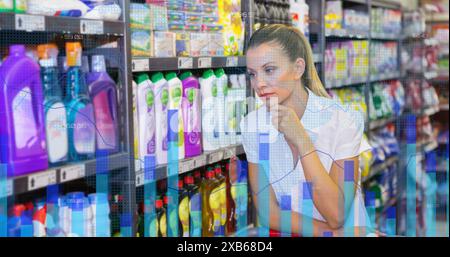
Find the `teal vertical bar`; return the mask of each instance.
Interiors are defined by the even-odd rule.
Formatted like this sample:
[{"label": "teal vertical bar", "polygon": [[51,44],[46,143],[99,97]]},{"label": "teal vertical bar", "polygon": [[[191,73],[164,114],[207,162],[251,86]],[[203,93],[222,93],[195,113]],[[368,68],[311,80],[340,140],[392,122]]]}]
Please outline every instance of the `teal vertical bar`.
[{"label": "teal vertical bar", "polygon": [[375,230],[376,220],[376,216],[375,197],[375,192],[371,191],[366,191],[365,196],[365,204],[367,212],[367,217],[366,221],[367,227],[371,230]]},{"label": "teal vertical bar", "polygon": [[[259,166],[258,179],[258,186],[259,190],[258,195],[258,212],[260,216],[268,221],[270,220],[270,211],[269,207],[270,201],[270,191],[268,178],[270,178],[269,150],[269,133],[258,133],[259,149]],[[269,237],[269,227],[263,226],[258,229],[259,236],[264,237]],[[267,180],[266,178],[265,173],[267,174]]]},{"label": "teal vertical bar", "polygon": [[144,237],[157,237],[158,233],[156,224],[156,220],[157,216],[155,207],[156,195],[155,172],[156,164],[156,160],[154,155],[146,156],[144,160],[144,211]]},{"label": "teal vertical bar", "polygon": [[426,199],[426,209],[425,213],[426,217],[425,216],[426,226],[426,237],[436,237],[436,192],[435,188],[437,187],[436,178],[436,153],[433,151],[426,155],[427,159],[426,160],[426,165],[427,173],[430,183],[427,190]]},{"label": "teal vertical bar", "polygon": [[7,237],[7,185],[7,165],[5,164],[0,164],[0,237]]},{"label": "teal vertical bar", "polygon": [[288,195],[281,196],[280,214],[280,218],[281,236],[286,237],[291,237],[292,235],[292,226],[291,222],[292,218],[291,213],[291,197],[292,196]]},{"label": "teal vertical bar", "polygon": [[236,227],[237,235],[243,237],[248,236],[247,225],[248,188],[248,178],[247,180],[248,172],[248,165],[247,161],[242,161],[238,159],[237,162],[237,166],[238,182],[236,190],[237,198],[236,196],[237,202],[235,203],[236,221]]},{"label": "teal vertical bar", "polygon": [[449,207],[450,203],[449,192],[449,174],[450,176],[449,169],[449,142],[447,142],[446,151],[446,188],[445,192],[446,196],[446,234],[448,238],[449,236],[449,225],[450,227],[449,220]]},{"label": "teal vertical bar", "polygon": [[302,227],[301,235],[304,237],[313,237],[314,228],[313,225],[313,210],[314,206],[313,201],[313,184],[309,182],[303,182],[302,187],[301,194],[303,195],[302,200],[302,216],[303,214],[301,227]]},{"label": "teal vertical bar", "polygon": [[406,132],[407,142],[406,151],[407,163],[406,170],[407,174],[406,179],[406,236],[412,237],[416,237],[416,223],[417,219],[416,214],[416,145],[417,141],[416,130],[416,115],[408,115],[406,119]]},{"label": "teal vertical bar", "polygon": [[179,141],[178,134],[178,123],[179,123],[178,119],[179,115],[177,110],[168,110],[169,116],[168,123],[169,121],[168,146],[168,165],[167,194],[168,200],[166,216],[167,218],[167,237],[178,237],[178,183],[179,165],[179,161],[178,154],[179,156],[178,141]]},{"label": "teal vertical bar", "polygon": [[390,207],[387,211],[386,228],[386,232],[387,236],[395,236],[396,234],[396,208],[394,207]]},{"label": "teal vertical bar", "polygon": [[[108,198],[109,192],[108,188],[109,182],[109,171],[108,167],[109,163],[109,154],[107,150],[98,150],[96,153],[96,195],[94,200],[96,209],[95,215],[94,219],[96,220],[95,225],[95,237],[111,237],[111,232],[110,223],[108,222],[109,216],[109,205]],[[105,197],[99,197],[100,195]]]},{"label": "teal vertical bar", "polygon": [[354,190],[355,186],[354,173],[355,168],[354,161],[345,161],[344,164],[344,204],[338,208],[344,208],[344,220],[345,218],[344,227],[344,237],[355,237],[354,230],[355,217],[353,205],[347,209],[346,206],[345,201],[349,200],[350,201],[355,201],[351,198],[354,198]]},{"label": "teal vertical bar", "polygon": [[129,213],[123,213],[120,218],[120,233],[122,237],[132,237],[132,230],[133,216]]},{"label": "teal vertical bar", "polygon": [[47,208],[47,217],[46,221],[47,231],[47,237],[56,237],[60,235],[61,233],[61,229],[59,225],[60,223],[59,216],[60,210],[58,201],[59,195],[59,186],[60,185],[56,184],[55,185],[51,185],[47,187],[47,202],[46,200]]}]

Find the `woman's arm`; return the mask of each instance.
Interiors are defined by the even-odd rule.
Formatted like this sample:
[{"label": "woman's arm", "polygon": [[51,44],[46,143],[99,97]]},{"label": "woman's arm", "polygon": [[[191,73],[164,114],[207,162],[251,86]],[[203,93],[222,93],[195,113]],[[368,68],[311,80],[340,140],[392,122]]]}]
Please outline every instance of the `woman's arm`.
[{"label": "woman's arm", "polygon": [[[272,187],[269,183],[267,177],[263,171],[259,172],[258,164],[249,163],[249,180],[251,188],[251,195],[257,211],[259,219],[262,225],[278,231],[285,232],[281,230],[280,219],[280,208]],[[327,223],[313,219],[313,236],[323,236],[324,232],[333,232],[334,235],[340,235],[342,231],[336,230],[330,227]],[[301,227],[303,216],[297,212],[291,211],[291,230],[290,232],[302,235],[303,228]],[[264,203],[259,203],[259,194],[269,196],[269,199],[262,199],[268,203],[269,213],[263,212],[261,206]],[[259,182],[259,181],[261,181],[261,187]]]},{"label": "woman's arm", "polygon": [[[329,174],[325,169],[305,129],[300,124],[299,139],[296,143],[306,180],[312,184],[313,190],[313,201],[317,209],[332,228],[336,229],[342,227],[353,203],[358,182],[359,176],[359,156],[347,159],[334,161]],[[348,166],[353,168],[351,180],[354,184],[352,190],[348,190],[344,195],[345,164],[347,161],[353,164]]]},{"label": "woman's arm", "polygon": [[355,193],[356,183],[351,192],[344,193],[344,163],[347,161],[353,162],[354,171],[353,172],[353,181],[358,182],[359,156],[342,160],[334,160],[329,175],[319,158],[314,145],[295,112],[290,108],[280,105],[270,106],[272,117],[272,122],[284,136],[289,143],[295,146],[299,153],[299,157],[303,167],[306,180],[312,184],[312,193],[314,205],[325,219],[330,227],[336,229],[342,227],[346,218],[347,211],[352,205]]}]

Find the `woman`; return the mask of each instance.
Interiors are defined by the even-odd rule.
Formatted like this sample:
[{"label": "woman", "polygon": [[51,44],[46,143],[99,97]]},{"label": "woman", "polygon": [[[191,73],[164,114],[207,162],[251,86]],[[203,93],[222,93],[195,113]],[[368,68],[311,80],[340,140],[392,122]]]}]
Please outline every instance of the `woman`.
[{"label": "woman", "polygon": [[363,140],[364,122],[363,115],[349,107],[343,107],[329,97],[319,78],[313,62],[312,51],[307,39],[297,29],[283,25],[269,25],[255,32],[250,39],[247,49],[247,67],[252,87],[265,105],[252,112],[242,121],[243,143],[249,165],[249,179],[255,204],[258,211],[260,224],[276,231],[287,232],[305,236],[322,236],[326,235],[353,236],[366,235],[366,228],[369,224],[360,189],[359,155],[371,147]]}]

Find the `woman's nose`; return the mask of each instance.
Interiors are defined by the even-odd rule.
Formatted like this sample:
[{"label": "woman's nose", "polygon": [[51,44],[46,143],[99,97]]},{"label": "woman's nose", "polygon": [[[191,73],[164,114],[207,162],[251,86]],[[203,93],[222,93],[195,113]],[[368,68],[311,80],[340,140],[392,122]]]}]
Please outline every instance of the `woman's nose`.
[{"label": "woman's nose", "polygon": [[262,77],[257,77],[256,82],[256,88],[260,90],[265,89],[263,88],[267,87],[267,83],[266,83],[265,79],[261,78]]}]

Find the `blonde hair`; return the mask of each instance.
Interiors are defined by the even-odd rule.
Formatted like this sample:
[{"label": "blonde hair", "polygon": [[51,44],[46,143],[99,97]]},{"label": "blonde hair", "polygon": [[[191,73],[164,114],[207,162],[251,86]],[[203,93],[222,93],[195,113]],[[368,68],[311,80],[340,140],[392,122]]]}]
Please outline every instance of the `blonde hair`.
[{"label": "blonde hair", "polygon": [[305,71],[302,77],[302,84],[313,92],[315,95],[329,98],[330,97],[324,87],[320,79],[314,64],[313,52],[307,38],[297,29],[291,26],[280,24],[273,24],[261,28],[252,35],[247,46],[247,50],[254,47],[257,47],[265,43],[277,42],[293,63],[299,58],[302,58],[305,62]]}]

